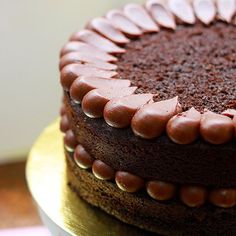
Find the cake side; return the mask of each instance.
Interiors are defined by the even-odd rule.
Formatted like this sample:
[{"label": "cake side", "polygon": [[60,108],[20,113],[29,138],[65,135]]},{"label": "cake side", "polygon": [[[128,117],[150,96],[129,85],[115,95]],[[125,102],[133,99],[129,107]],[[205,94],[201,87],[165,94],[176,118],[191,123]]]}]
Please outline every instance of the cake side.
[{"label": "cake side", "polygon": [[160,203],[148,197],[141,192],[133,194],[128,194],[118,189],[112,182],[109,181],[97,180],[90,171],[80,169],[74,161],[70,154],[66,152],[68,168],[68,179],[73,190],[86,201],[93,205],[102,209],[126,223],[128,223],[149,231],[164,235],[234,235],[236,231],[235,216],[236,218],[235,208],[227,209],[215,208],[209,205],[196,209],[185,206],[177,201],[173,201],[165,203]]}]

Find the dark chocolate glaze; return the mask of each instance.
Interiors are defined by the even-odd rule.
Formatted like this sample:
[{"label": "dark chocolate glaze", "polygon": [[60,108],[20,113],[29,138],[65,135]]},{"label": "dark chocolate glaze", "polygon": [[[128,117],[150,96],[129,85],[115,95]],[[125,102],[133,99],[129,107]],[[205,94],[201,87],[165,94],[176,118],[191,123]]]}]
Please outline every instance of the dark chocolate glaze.
[{"label": "dark chocolate glaze", "polygon": [[159,202],[150,198],[142,191],[132,194],[120,190],[113,182],[100,180],[96,179],[90,171],[80,169],[67,152],[67,166],[68,180],[71,188],[81,197],[86,201],[112,215],[124,222],[137,226],[150,232],[138,231],[134,229],[132,235],[148,236],[153,235],[151,232],[153,232],[163,235],[186,236],[184,235],[198,236],[209,235],[207,236],[218,235],[236,235],[236,207],[228,209],[218,208],[207,204],[199,208],[189,208],[176,199],[169,202]]},{"label": "dark chocolate glaze", "polygon": [[118,67],[118,77],[131,80],[132,84],[139,87],[138,92],[148,92],[157,93],[156,100],[169,99],[179,95],[180,102],[184,110],[194,107],[201,112],[206,108],[212,111],[220,113],[228,108],[232,108],[236,109],[236,27],[222,22],[217,22],[207,27],[199,23],[194,26],[178,25],[175,31],[163,29],[158,33],[141,35],[143,36],[133,40],[125,46],[126,53],[119,55],[117,63]]},{"label": "dark chocolate glaze", "polygon": [[212,145],[199,139],[192,144],[186,145],[181,145],[173,143],[165,134],[153,140],[147,140],[136,137],[130,128],[124,129],[116,129],[107,125],[103,118],[99,119],[92,119],[86,116],[83,112],[80,105],[74,103],[66,93],[65,96],[65,102],[72,130],[75,132],[78,142],[82,144],[85,149],[94,157],[103,161],[114,169],[119,170],[127,171],[149,180],[154,179],[182,184],[187,184],[187,183],[218,187],[236,187],[236,145],[234,140],[226,144],[220,145]]}]

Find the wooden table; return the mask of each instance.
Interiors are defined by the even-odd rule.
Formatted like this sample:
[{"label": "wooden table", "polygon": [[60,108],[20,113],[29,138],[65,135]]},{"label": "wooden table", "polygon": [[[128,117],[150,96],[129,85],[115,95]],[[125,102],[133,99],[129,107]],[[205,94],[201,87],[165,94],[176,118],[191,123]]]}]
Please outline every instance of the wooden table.
[{"label": "wooden table", "polygon": [[0,166],[0,229],[6,228],[21,227],[38,225],[42,225],[35,206],[26,184],[25,175],[25,162],[18,163],[1,165]]}]

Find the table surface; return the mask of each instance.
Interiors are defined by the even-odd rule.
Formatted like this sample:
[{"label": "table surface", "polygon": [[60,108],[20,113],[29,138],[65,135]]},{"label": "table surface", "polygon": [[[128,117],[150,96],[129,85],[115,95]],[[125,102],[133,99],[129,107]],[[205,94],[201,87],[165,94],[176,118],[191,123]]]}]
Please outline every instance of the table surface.
[{"label": "table surface", "polygon": [[29,192],[26,182],[25,177],[25,162],[16,163],[10,164],[0,165],[0,220],[0,229],[8,228],[23,227],[38,225],[42,225],[42,224],[38,215],[36,207]]}]

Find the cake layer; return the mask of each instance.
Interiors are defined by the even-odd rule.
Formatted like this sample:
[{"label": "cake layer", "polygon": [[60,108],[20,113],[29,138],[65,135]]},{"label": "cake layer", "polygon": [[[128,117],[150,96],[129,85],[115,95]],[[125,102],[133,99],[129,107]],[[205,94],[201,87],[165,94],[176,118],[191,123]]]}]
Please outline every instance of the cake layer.
[{"label": "cake layer", "polygon": [[[107,181],[111,181],[116,184],[117,188],[129,193],[133,193],[141,191],[150,197],[158,201],[164,202],[171,201],[178,199],[184,204],[190,207],[195,207],[197,208],[205,204],[212,204],[218,207],[229,208],[236,207],[236,188],[221,188],[209,187],[209,188],[199,185],[183,184],[185,185],[176,184],[173,179],[173,183],[158,180],[156,179],[148,180],[141,178],[141,177],[125,171],[115,170],[101,160],[96,159],[87,152],[82,145],[77,143],[74,135],[73,139],[70,135],[71,129],[65,132],[64,140],[65,150],[67,153],[74,161],[80,169],[85,169],[92,172],[95,177],[99,180]],[[76,147],[72,148],[73,143],[72,138],[76,143]]]},{"label": "cake layer", "polygon": [[80,169],[71,157],[67,153],[68,178],[70,185],[76,193],[89,203],[100,208],[124,222],[135,225],[141,228],[164,235],[234,235],[236,232],[236,213],[235,208],[227,209],[216,208],[209,205],[194,209],[185,206],[177,202],[161,203],[151,199],[141,192],[133,194],[127,193],[120,190],[112,182],[99,180],[94,177],[93,174],[88,171]]},{"label": "cake layer", "polygon": [[118,56],[117,67],[118,77],[131,80],[133,86],[138,86],[137,93],[150,93],[157,94],[156,101],[172,98],[179,95],[179,101],[185,111],[194,106],[198,110],[202,112],[206,108],[212,111],[220,113],[229,108],[236,108],[236,69],[235,65],[236,49],[236,27],[222,22],[216,22],[207,27],[199,23],[194,26],[180,25],[173,31],[166,29],[162,29],[159,33],[147,34],[133,40],[125,46],[126,53]]},{"label": "cake layer", "polygon": [[80,105],[74,103],[66,93],[65,100],[67,115],[69,116],[71,128],[76,135],[78,142],[82,144],[91,155],[105,162],[114,169],[126,171],[137,175],[146,179],[156,179],[169,182],[175,182],[181,184],[198,184],[207,186],[222,187],[236,187],[236,156],[235,141],[230,142],[222,145],[212,145],[200,140],[188,145],[179,145],[174,143],[164,134],[158,138],[153,140],[145,140],[134,136],[130,128],[124,129],[115,129],[107,125],[103,119],[92,119],[86,116],[82,110]]}]

